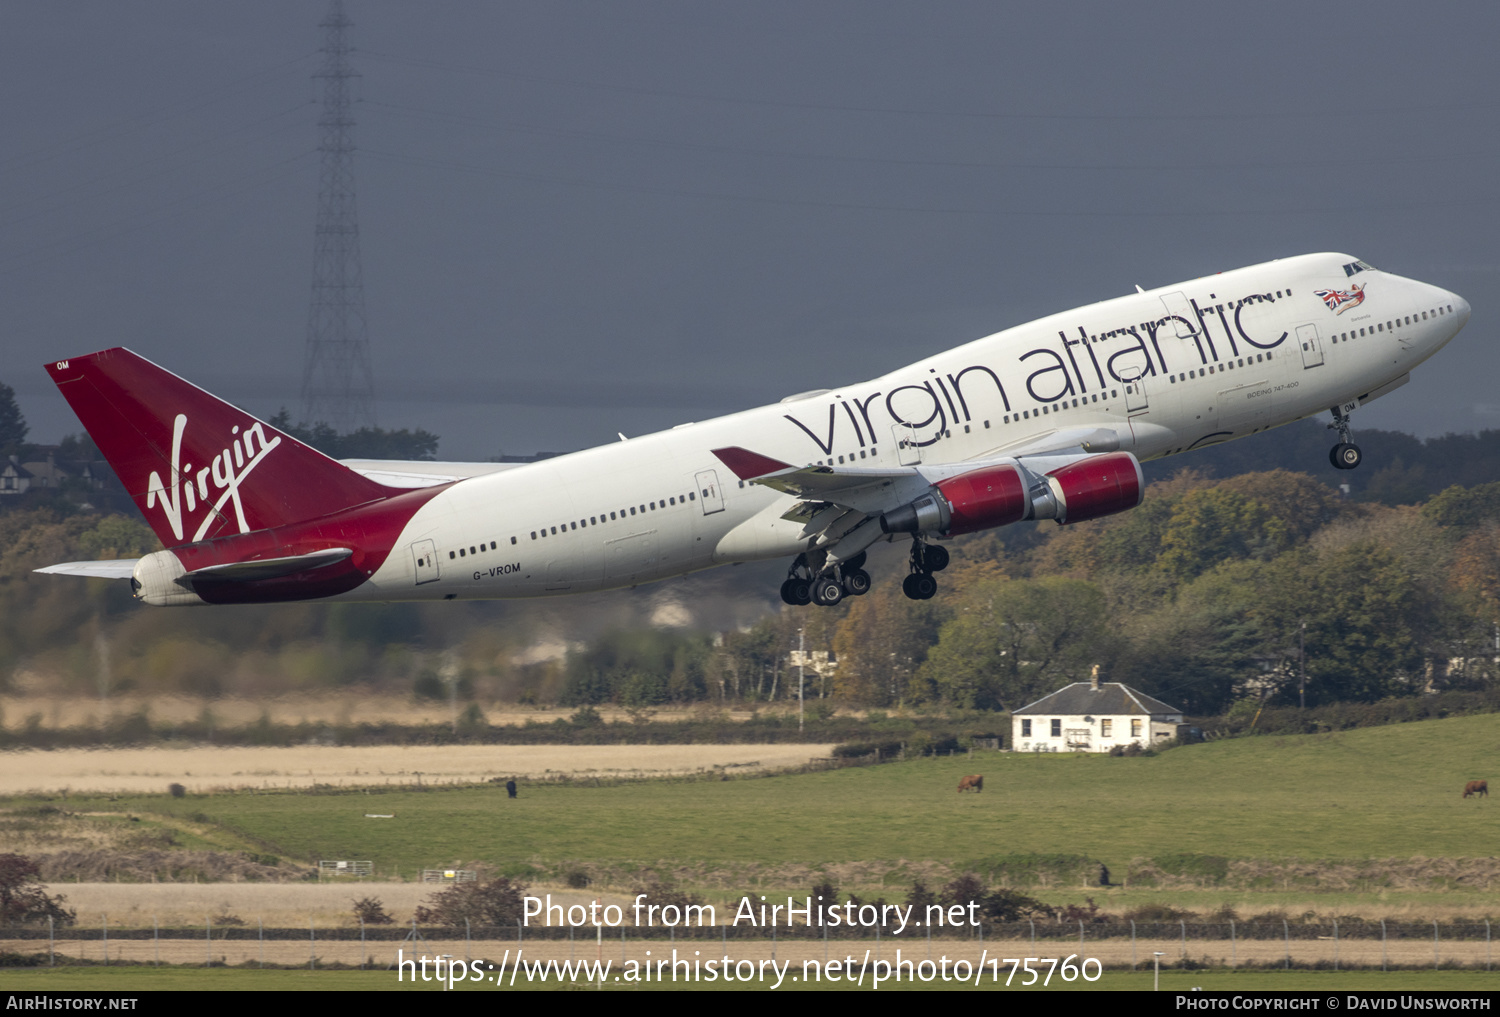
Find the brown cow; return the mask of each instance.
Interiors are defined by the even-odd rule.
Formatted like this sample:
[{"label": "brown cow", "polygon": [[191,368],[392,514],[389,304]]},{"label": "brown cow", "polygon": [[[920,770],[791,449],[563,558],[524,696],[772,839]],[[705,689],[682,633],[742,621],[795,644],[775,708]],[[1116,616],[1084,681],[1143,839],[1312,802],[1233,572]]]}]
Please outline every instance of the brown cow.
[{"label": "brown cow", "polygon": [[962,777],[958,785],[958,792],[961,793],[966,790],[971,789],[977,792],[982,792],[983,778],[981,774]]},{"label": "brown cow", "polygon": [[1487,780],[1471,780],[1466,785],[1462,797],[1466,798],[1473,795],[1488,796]]}]

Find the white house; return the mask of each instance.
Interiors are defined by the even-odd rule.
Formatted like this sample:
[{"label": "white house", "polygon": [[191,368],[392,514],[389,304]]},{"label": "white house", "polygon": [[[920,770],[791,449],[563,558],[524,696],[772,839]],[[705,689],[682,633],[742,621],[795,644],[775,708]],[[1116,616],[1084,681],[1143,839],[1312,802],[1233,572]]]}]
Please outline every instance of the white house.
[{"label": "white house", "polygon": [[1176,737],[1184,718],[1180,710],[1119,683],[1101,683],[1096,676],[1090,681],[1073,683],[1012,713],[1012,746],[1014,750],[1036,752],[1084,751],[1107,752],[1114,747],[1138,744],[1143,748]]}]

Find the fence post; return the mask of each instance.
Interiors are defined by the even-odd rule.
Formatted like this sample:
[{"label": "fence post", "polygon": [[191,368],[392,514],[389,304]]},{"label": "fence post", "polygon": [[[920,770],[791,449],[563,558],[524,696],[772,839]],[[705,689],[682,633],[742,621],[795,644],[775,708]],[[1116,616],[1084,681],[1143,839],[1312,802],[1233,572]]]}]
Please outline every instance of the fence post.
[{"label": "fence post", "polygon": [[309,922],[310,940],[310,953],[309,964],[310,970],[315,969],[315,936],[314,931],[313,920],[310,916]]},{"label": "fence post", "polygon": [[1131,930],[1132,962],[1132,972],[1136,969],[1137,960],[1136,949],[1136,929],[1134,920],[1130,920]]},{"label": "fence post", "polygon": [[1289,928],[1285,919],[1283,920],[1284,932],[1285,960],[1285,968],[1289,970],[1290,964]]},{"label": "fence post", "polygon": [[1234,920],[1229,920],[1231,935],[1231,968],[1237,967],[1237,941]]},{"label": "fence post", "polygon": [[53,917],[50,913],[48,917],[49,927],[49,966],[55,966],[55,950],[54,927],[54,921]]},{"label": "fence post", "polygon": [[1081,918],[1079,919],[1080,943],[1080,953],[1082,953],[1084,942],[1084,924]]},{"label": "fence post", "polygon": [[1486,930],[1486,970],[1491,970],[1491,933],[1489,920],[1485,918]]},{"label": "fence post", "polygon": [[1387,971],[1387,947],[1386,924],[1384,918],[1381,919],[1382,935],[1382,971]]},{"label": "fence post", "polygon": [[1438,922],[1434,918],[1433,922],[1434,930],[1434,966],[1436,969],[1439,965],[1439,939]]},{"label": "fence post", "polygon": [[1186,957],[1186,946],[1185,923],[1185,919],[1180,919],[1181,931],[1181,957],[1185,959]]},{"label": "fence post", "polygon": [[1334,956],[1334,971],[1339,970],[1339,935],[1337,919],[1333,919],[1335,949]]},{"label": "fence post", "polygon": [[211,966],[211,918],[206,917],[206,931],[205,938],[206,960],[206,966]]},{"label": "fence post", "polygon": [[108,949],[107,926],[107,913],[101,913],[102,925],[103,960],[105,966],[108,966]]},{"label": "fence post", "polygon": [[260,969],[264,969],[264,941],[263,916],[258,916],[258,932],[259,954],[259,965]]},{"label": "fence post", "polygon": [[465,917],[466,938],[465,943],[466,963],[471,960],[470,951],[470,940],[471,936],[470,921],[468,917]]},{"label": "fence post", "polygon": [[359,918],[360,923],[361,941],[361,957],[360,970],[365,969],[366,957],[365,934],[365,924],[361,915]]},{"label": "fence post", "polygon": [[1035,925],[1033,919],[1028,919],[1031,929],[1031,946],[1034,953],[1035,950]]}]

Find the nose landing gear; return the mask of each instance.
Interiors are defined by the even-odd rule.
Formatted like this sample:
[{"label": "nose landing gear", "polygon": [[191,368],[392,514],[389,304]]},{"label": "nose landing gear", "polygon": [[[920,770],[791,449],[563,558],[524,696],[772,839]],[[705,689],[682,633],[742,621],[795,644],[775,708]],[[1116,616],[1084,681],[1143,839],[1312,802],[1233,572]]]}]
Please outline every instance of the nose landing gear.
[{"label": "nose landing gear", "polygon": [[1331,429],[1337,430],[1340,440],[1329,452],[1330,463],[1337,469],[1350,470],[1358,467],[1362,461],[1362,453],[1358,446],[1352,443],[1349,414],[1341,407],[1333,407],[1330,411],[1333,416],[1333,422],[1327,425]]}]

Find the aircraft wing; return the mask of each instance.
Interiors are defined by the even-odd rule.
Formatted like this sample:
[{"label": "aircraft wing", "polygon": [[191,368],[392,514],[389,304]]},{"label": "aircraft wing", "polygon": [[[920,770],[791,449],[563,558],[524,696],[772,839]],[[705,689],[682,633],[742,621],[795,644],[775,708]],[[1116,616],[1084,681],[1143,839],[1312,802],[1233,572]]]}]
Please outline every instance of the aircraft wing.
[{"label": "aircraft wing", "polygon": [[[1091,455],[1116,451],[1121,445],[1119,433],[1109,428],[1089,427],[1085,428],[1065,428],[1032,435],[997,447],[984,454],[981,460],[1003,457],[1049,456],[1067,454],[1084,454]],[[982,460],[959,465],[983,465]]]},{"label": "aircraft wing", "polygon": [[140,559],[119,559],[117,560],[85,561],[63,563],[33,570],[39,573],[72,575],[98,578],[127,579],[132,578],[136,565]]},{"label": "aircraft wing", "polygon": [[713,449],[714,454],[742,480],[768,487],[803,500],[783,517],[800,520],[811,519],[824,505],[832,505],[868,515],[876,514],[905,501],[908,490],[913,498],[930,484],[914,466],[883,469],[821,465],[797,467],[740,447]]},{"label": "aircraft wing", "polygon": [[1027,458],[1040,460],[1032,468],[1042,474],[1076,459],[1114,451],[1121,445],[1116,430],[1092,427],[1051,430],[1012,442],[969,460],[889,468],[817,465],[797,467],[738,446],[712,450],[741,480],[781,491],[813,504],[797,507],[786,517],[808,518],[818,503],[827,503],[873,516],[921,495],[930,484],[985,467]]}]

